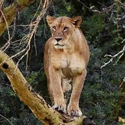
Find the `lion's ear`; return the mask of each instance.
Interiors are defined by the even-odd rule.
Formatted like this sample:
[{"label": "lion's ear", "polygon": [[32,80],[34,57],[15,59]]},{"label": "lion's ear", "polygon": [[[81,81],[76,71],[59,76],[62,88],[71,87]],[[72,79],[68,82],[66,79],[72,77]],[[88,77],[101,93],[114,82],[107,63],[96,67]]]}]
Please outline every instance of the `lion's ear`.
[{"label": "lion's ear", "polygon": [[82,23],[82,18],[79,16],[71,18],[73,26],[74,24],[75,26],[76,27],[80,27],[81,21]]},{"label": "lion's ear", "polygon": [[51,16],[47,15],[46,19],[49,26],[51,23],[52,23],[55,18]]}]

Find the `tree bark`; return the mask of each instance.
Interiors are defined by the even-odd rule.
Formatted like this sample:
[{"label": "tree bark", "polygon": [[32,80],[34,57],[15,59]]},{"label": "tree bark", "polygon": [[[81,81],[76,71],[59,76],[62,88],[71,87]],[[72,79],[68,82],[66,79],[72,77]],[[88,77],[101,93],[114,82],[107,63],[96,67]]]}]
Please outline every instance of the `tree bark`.
[{"label": "tree bark", "polygon": [[13,89],[19,97],[21,101],[23,101],[31,110],[36,117],[42,122],[46,125],[95,125],[93,121],[85,116],[79,117],[74,117],[76,118],[71,117],[66,114],[62,114],[56,111],[49,106],[42,97],[35,92],[32,87],[28,84],[26,80],[20,71],[11,58],[2,51],[0,49],[0,68],[7,76],[11,83],[11,85]]},{"label": "tree bark", "polygon": [[15,17],[17,12],[18,12],[25,8],[30,4],[36,0],[17,0],[16,3],[12,3],[11,5],[7,7],[2,10],[0,8],[0,36],[1,36],[3,32],[7,29],[9,28],[7,27],[11,24]]}]

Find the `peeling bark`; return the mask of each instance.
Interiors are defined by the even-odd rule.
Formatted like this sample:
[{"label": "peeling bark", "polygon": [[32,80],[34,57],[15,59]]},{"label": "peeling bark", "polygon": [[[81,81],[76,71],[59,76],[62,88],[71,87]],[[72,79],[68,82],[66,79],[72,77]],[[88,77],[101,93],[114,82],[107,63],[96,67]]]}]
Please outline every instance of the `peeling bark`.
[{"label": "peeling bark", "polygon": [[28,83],[24,77],[21,72],[15,64],[11,58],[2,51],[0,49],[0,68],[7,76],[11,83],[11,85],[13,89],[19,97],[21,101],[23,101],[31,110],[36,117],[42,122],[46,125],[95,125],[95,124],[91,118],[87,118],[86,116],[78,117],[73,118],[71,117],[66,114],[62,114],[58,112],[51,108],[40,95],[38,95]]}]

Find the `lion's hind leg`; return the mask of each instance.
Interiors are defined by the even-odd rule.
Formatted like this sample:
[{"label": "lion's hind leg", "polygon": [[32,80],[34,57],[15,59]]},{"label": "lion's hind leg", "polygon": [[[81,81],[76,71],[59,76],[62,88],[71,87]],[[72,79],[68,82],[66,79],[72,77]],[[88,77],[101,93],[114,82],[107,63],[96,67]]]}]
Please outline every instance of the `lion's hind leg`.
[{"label": "lion's hind leg", "polygon": [[62,86],[63,92],[67,92],[71,90],[71,83],[70,85],[71,79],[62,79]]}]

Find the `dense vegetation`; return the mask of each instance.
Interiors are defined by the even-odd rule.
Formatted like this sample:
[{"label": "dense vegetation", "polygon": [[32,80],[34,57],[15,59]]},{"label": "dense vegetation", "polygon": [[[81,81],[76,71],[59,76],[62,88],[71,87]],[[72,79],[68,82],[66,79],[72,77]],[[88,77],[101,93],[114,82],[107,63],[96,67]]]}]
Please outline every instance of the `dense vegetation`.
[{"label": "dense vegetation", "polygon": [[[20,53],[13,58],[18,65],[25,77],[35,90],[44,97],[47,102],[50,103],[49,97],[47,93],[46,79],[43,66],[43,57],[44,47],[45,41],[50,37],[50,32],[45,19],[46,15],[49,14],[55,16],[60,16],[64,15],[70,17],[78,15],[82,16],[83,20],[81,28],[85,35],[90,47],[91,56],[88,68],[88,73],[84,88],[81,97],[80,102],[80,106],[83,112],[87,116],[92,115],[97,125],[124,125],[125,123],[120,123],[117,118],[119,116],[123,118],[125,117],[125,110],[124,99],[121,106],[119,102],[124,95],[124,88],[119,87],[123,81],[123,79],[125,76],[125,55],[124,57],[125,47],[125,2],[118,0],[101,0],[103,1],[95,0],[90,0],[86,1],[82,0],[53,0],[50,5],[46,14],[42,19],[37,30],[30,43],[28,42],[27,37],[29,33],[31,33],[32,28],[31,25],[36,18],[39,14],[41,10],[41,4],[39,0],[38,0],[27,8],[18,14],[16,18],[9,28],[0,38],[0,47],[10,56]],[[43,125],[35,117],[29,109],[19,99],[11,87],[9,81],[5,75],[1,71],[0,73],[0,125]],[[4,7],[5,7],[11,4],[12,0],[8,1],[4,1]],[[11,41],[9,47],[4,46],[9,40]],[[26,48],[29,43],[31,48],[24,51],[21,51]],[[117,55],[115,54],[120,53]]]}]

